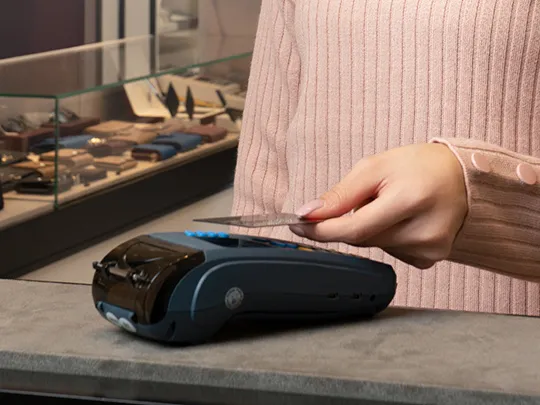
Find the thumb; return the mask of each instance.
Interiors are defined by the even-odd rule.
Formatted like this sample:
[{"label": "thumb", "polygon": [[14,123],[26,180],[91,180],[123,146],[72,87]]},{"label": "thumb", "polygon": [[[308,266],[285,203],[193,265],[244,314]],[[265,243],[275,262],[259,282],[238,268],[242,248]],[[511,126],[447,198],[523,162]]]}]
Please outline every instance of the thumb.
[{"label": "thumb", "polygon": [[371,199],[377,191],[381,180],[377,170],[372,170],[362,161],[337,184],[318,199],[310,202],[299,209],[296,214],[301,217],[316,219],[339,217],[363,205]]}]

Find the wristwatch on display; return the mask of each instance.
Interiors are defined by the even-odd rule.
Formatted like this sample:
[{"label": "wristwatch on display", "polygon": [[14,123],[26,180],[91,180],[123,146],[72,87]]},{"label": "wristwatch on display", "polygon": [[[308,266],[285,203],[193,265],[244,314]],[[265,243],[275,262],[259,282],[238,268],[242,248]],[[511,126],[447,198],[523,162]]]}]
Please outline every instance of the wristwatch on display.
[{"label": "wristwatch on display", "polygon": [[175,147],[169,145],[149,144],[144,144],[133,148],[131,154],[133,158],[137,160],[154,162],[161,161],[169,159],[173,157],[178,153]]},{"label": "wristwatch on display", "polygon": [[97,167],[92,165],[84,168],[79,172],[79,178],[81,183],[87,186],[92,182],[100,180],[107,178],[107,171],[103,168]]},{"label": "wristwatch on display", "polygon": [[198,147],[203,142],[203,138],[199,135],[194,134],[178,133],[173,133],[169,135],[159,135],[153,143],[153,144],[164,145],[168,145],[172,146],[179,152],[186,152],[194,149]]},{"label": "wristwatch on display", "polygon": [[109,157],[96,158],[93,164],[95,167],[102,168],[108,171],[113,171],[120,175],[120,173],[136,167],[139,164],[133,159],[128,157],[120,156],[107,156]]},{"label": "wristwatch on display", "polygon": [[[81,149],[59,149],[58,152],[58,162],[67,166],[71,170],[84,167],[92,164],[94,160],[93,156],[85,150]],[[40,155],[40,160],[45,162],[49,161],[53,162],[56,158],[56,151],[52,151]]]},{"label": "wristwatch on display", "polygon": [[[38,172],[24,178],[16,183],[14,188],[17,193],[24,194],[51,195],[55,193],[55,182],[54,178],[49,178],[41,176]],[[74,180],[71,174],[68,173],[58,176],[58,181],[56,191],[59,194],[69,190],[74,184]]]},{"label": "wristwatch on display", "polygon": [[191,134],[195,134],[200,135],[205,143],[209,143],[216,142],[225,138],[228,134],[227,130],[221,127],[213,125],[197,125],[192,127],[186,128],[185,132]]}]

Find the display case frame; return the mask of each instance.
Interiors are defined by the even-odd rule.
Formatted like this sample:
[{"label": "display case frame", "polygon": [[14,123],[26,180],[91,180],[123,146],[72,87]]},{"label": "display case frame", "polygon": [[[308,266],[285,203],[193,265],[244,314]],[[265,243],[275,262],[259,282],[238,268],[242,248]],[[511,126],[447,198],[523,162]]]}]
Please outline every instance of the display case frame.
[{"label": "display case frame", "polygon": [[[33,113],[32,117],[49,115],[50,122],[41,122],[39,129],[47,128],[48,134],[42,140],[31,136],[22,147],[20,133],[0,134],[0,149],[7,153],[21,152],[28,167],[33,164],[46,165],[52,173],[47,180],[47,193],[35,193],[36,183],[34,173],[28,182],[19,178],[15,189],[3,193],[5,207],[0,212],[0,245],[3,249],[3,264],[0,268],[0,278],[15,278],[98,241],[228,187],[233,181],[241,117],[248,76],[252,42],[243,38],[208,37],[195,30],[186,33],[175,49],[165,49],[169,58],[163,58],[158,36],[147,36],[123,39],[31,56],[0,63],[0,106],[8,106],[2,117]],[[190,132],[199,124],[222,128],[227,121],[232,125],[224,138],[201,142],[195,149],[175,153],[173,157],[149,164],[144,157],[144,145],[156,145],[155,138],[134,143],[130,149],[119,154],[134,161],[135,148],[141,150],[136,170],[121,172],[109,168],[110,161],[104,162],[92,155],[91,165],[86,162],[88,148],[66,146],[66,139],[89,135],[89,128],[114,120],[142,127],[163,128],[165,123],[181,121],[188,124],[181,132]],[[87,184],[82,181],[81,172],[73,176],[80,161],[84,168],[93,167],[107,172],[105,178],[96,178]],[[137,88],[144,88],[149,97],[157,98],[162,107],[159,113],[143,114],[149,100],[140,97]],[[32,77],[41,72],[42,80],[12,81],[8,78],[22,70]],[[178,106],[174,111],[159,93],[161,88],[168,88],[163,92],[177,98]],[[87,114],[85,108],[90,102],[99,104],[97,114]],[[226,105],[218,105],[216,95],[225,93]],[[234,80],[234,92],[224,81],[232,76]],[[62,80],[62,76],[71,76],[76,71],[77,81]],[[66,155],[73,150],[86,150],[73,158]],[[194,107],[187,109],[187,94],[192,96]],[[66,166],[71,180],[73,184],[65,186]],[[210,47],[204,45],[217,42],[228,46]],[[21,211],[13,215],[8,214],[12,207]],[[98,176],[98,169],[85,174]],[[90,136],[103,140],[95,131]],[[230,109],[238,113],[235,121]],[[240,75],[235,65],[242,66]],[[208,77],[212,70],[218,73]],[[164,149],[171,150],[169,143]]]}]

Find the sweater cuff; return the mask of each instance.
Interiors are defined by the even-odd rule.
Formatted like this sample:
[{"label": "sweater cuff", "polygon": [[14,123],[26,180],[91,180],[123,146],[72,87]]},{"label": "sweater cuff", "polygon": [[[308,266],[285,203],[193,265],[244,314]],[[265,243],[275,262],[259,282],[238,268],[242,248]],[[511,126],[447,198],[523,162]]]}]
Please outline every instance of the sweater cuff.
[{"label": "sweater cuff", "polygon": [[452,261],[528,280],[540,281],[540,159],[512,152],[503,148],[480,141],[455,138],[446,139],[436,138],[429,142],[447,145],[462,165],[466,187],[469,209],[463,225],[454,242],[453,247],[448,259]]}]

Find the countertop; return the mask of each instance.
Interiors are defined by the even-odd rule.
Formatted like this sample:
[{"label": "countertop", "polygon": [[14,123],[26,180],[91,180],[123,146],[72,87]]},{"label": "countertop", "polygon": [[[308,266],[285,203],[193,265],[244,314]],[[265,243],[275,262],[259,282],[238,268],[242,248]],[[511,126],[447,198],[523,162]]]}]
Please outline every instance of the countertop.
[{"label": "countertop", "polygon": [[185,404],[204,403],[225,405],[248,404],[476,404],[540,404],[540,319],[523,317],[390,308],[374,319],[360,322],[322,325],[301,329],[289,329],[275,325],[250,329],[245,325],[236,325],[224,331],[215,342],[199,346],[185,347],[165,346],[139,339],[114,327],[100,317],[94,308],[89,286],[2,279],[0,283],[0,389]]}]

